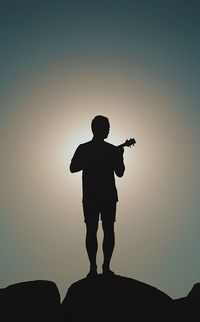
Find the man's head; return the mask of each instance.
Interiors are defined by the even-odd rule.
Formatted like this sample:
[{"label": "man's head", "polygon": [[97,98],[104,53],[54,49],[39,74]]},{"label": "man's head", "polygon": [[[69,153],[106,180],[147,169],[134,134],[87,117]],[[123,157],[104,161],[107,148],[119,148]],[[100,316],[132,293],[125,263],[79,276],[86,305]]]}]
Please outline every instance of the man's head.
[{"label": "man's head", "polygon": [[92,131],[94,135],[94,137],[101,139],[106,139],[109,133],[110,127],[109,121],[107,117],[101,115],[97,115],[92,121],[91,125]]}]

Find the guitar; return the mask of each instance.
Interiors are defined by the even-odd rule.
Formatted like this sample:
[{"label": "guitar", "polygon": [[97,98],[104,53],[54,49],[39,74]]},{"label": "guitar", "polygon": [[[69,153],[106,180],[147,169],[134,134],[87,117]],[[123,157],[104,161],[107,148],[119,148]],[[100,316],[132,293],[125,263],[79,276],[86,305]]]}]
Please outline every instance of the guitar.
[{"label": "guitar", "polygon": [[126,147],[131,147],[133,145],[134,146],[136,142],[134,138],[129,138],[131,139],[128,139],[123,143],[116,147],[121,148],[128,146]]}]

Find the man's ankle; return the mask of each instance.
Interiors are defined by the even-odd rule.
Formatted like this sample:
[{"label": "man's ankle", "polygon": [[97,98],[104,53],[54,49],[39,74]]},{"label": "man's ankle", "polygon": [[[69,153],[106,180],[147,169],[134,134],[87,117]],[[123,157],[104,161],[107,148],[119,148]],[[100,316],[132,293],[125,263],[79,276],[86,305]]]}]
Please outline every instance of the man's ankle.
[{"label": "man's ankle", "polygon": [[102,266],[102,270],[105,271],[110,271],[110,265],[107,265],[103,264]]},{"label": "man's ankle", "polygon": [[94,265],[90,265],[90,271],[95,272],[93,271],[97,271],[97,265],[95,263]]}]

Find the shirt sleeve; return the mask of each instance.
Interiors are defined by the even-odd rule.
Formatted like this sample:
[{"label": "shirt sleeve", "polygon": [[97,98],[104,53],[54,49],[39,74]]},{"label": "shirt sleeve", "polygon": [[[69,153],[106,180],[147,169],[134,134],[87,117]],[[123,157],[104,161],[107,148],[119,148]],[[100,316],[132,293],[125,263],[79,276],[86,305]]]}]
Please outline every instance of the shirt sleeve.
[{"label": "shirt sleeve", "polygon": [[70,164],[70,170],[72,173],[77,172],[83,170],[84,166],[84,158],[83,149],[81,145],[79,145],[74,154]]}]

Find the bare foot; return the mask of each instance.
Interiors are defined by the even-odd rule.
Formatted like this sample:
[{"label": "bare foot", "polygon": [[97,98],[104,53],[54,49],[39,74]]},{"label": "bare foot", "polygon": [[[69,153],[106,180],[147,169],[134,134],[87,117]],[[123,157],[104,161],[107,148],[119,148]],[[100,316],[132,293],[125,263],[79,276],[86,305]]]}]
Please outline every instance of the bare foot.
[{"label": "bare foot", "polygon": [[115,273],[111,270],[109,268],[107,269],[103,269],[103,271],[102,275],[106,277],[111,277],[115,275]]},{"label": "bare foot", "polygon": [[90,270],[86,277],[87,278],[92,278],[90,279],[95,278],[98,276],[97,270]]}]

